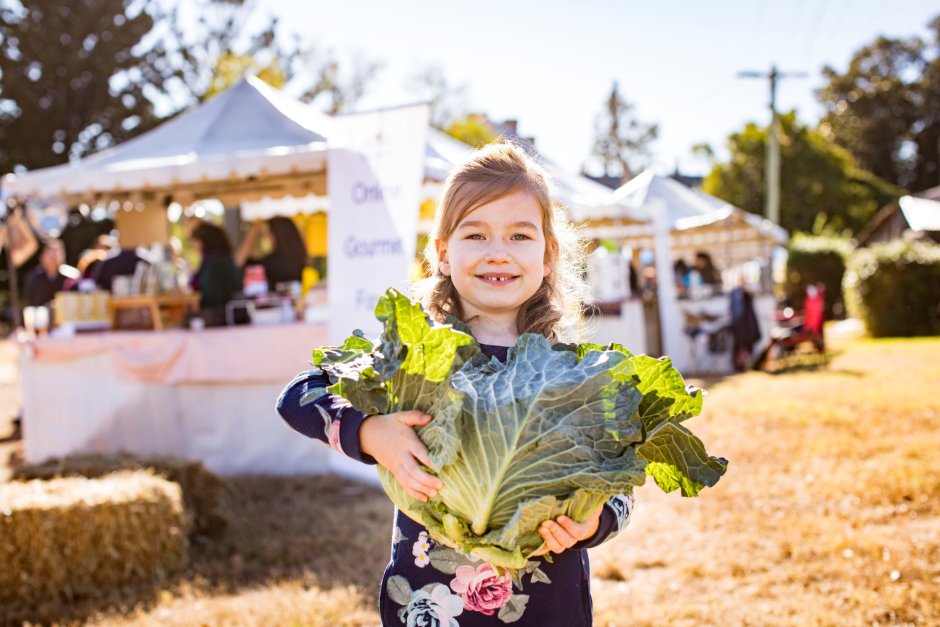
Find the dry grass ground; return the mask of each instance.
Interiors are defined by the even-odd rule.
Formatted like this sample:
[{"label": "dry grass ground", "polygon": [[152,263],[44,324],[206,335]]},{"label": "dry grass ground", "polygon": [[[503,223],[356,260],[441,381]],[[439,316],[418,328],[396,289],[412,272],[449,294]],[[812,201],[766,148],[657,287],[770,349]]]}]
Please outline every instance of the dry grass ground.
[{"label": "dry grass ground", "polygon": [[[858,340],[839,347],[829,367],[771,375],[755,372],[710,382],[705,411],[693,426],[711,450],[732,460],[725,479],[697,500],[664,495],[651,485],[638,490],[638,505],[631,527],[615,540],[592,551],[595,620],[598,625],[835,625],[940,624],[940,399],[940,339],[884,341]],[[163,589],[114,590],[103,600],[27,609],[30,616],[44,622],[114,625],[375,625],[377,584],[387,557],[391,507],[381,492],[333,478],[239,478],[227,482],[236,500],[232,523],[223,535],[195,543],[191,568],[181,580]],[[28,615],[7,608],[7,621]],[[0,441],[7,426],[0,422]],[[1,365],[0,386],[6,385]]]}]

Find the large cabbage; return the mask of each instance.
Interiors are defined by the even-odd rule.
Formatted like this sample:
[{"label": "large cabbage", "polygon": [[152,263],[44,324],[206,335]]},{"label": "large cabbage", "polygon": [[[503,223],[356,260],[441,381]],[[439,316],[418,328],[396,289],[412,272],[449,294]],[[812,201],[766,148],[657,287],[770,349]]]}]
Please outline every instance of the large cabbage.
[{"label": "large cabbage", "polygon": [[437,496],[424,504],[411,498],[387,469],[379,468],[380,481],[395,504],[410,517],[426,526],[432,537],[446,545],[477,556],[499,568],[520,569],[543,542],[536,530],[541,522],[564,514],[579,522],[612,495],[630,492],[650,475],[667,492],[677,489],[685,496],[695,496],[703,486],[713,486],[726,470],[727,460],[708,456],[700,440],[679,423],[701,411],[702,392],[686,385],[669,360],[633,355],[619,345],[551,345],[543,336],[524,333],[510,350],[506,363],[483,356],[474,338],[454,325],[434,324],[419,305],[390,289],[377,304],[376,314],[385,329],[376,347],[357,331],[340,346],[314,350],[314,363],[328,374],[333,385],[327,388],[367,415],[415,409],[433,416],[432,422],[416,431],[429,450],[432,470],[445,484]]}]

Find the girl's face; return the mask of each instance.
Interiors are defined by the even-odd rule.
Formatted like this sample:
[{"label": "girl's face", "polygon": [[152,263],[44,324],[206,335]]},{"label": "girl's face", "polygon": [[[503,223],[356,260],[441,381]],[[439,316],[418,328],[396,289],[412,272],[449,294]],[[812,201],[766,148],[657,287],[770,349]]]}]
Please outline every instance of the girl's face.
[{"label": "girl's face", "polygon": [[451,278],[459,295],[464,312],[467,317],[501,318],[514,317],[522,305],[536,293],[548,271],[545,260],[546,244],[542,227],[542,211],[536,200],[525,191],[517,191],[476,208],[464,216],[448,240],[436,240],[440,271]]}]

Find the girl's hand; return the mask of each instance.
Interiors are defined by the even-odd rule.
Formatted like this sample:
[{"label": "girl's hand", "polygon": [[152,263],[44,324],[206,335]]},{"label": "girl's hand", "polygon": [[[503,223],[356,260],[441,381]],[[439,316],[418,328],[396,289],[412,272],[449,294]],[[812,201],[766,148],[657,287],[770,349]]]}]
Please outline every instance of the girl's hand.
[{"label": "girl's hand", "polygon": [[412,498],[423,502],[436,495],[443,485],[439,479],[421,470],[419,463],[428,467],[432,466],[427,449],[415,432],[414,427],[426,425],[432,417],[415,410],[383,415],[374,415],[369,417],[362,423],[359,434],[361,451],[373,457],[377,463],[393,473],[400,484]]},{"label": "girl's hand", "polygon": [[542,555],[549,552],[558,554],[580,542],[593,536],[598,530],[603,504],[588,516],[584,522],[578,523],[566,516],[559,516],[553,521],[548,519],[542,523],[538,530],[544,542],[543,546],[533,553],[533,557]]}]

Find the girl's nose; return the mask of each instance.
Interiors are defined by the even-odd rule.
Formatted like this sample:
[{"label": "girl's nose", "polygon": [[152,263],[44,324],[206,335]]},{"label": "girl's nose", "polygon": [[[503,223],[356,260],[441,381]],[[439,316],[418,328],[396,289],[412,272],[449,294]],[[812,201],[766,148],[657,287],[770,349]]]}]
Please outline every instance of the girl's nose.
[{"label": "girl's nose", "polygon": [[499,240],[493,240],[488,247],[484,255],[484,260],[490,262],[495,262],[508,261],[509,257],[508,249],[505,244],[505,243]]}]

